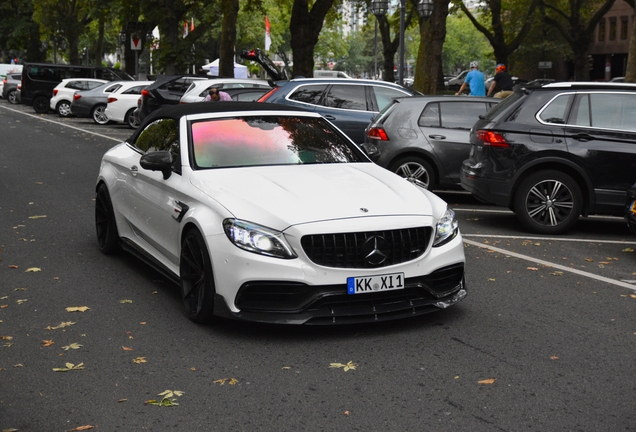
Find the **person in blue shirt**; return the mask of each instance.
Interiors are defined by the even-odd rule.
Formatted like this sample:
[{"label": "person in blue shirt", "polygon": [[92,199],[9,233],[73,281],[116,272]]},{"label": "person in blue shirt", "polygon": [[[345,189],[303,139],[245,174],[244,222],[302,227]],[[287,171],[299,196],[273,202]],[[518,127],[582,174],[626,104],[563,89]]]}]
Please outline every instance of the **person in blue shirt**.
[{"label": "person in blue shirt", "polygon": [[485,79],[484,75],[478,68],[480,64],[476,61],[472,61],[470,64],[471,71],[467,74],[464,82],[460,88],[456,95],[460,95],[468,84],[470,88],[470,96],[486,96]]}]

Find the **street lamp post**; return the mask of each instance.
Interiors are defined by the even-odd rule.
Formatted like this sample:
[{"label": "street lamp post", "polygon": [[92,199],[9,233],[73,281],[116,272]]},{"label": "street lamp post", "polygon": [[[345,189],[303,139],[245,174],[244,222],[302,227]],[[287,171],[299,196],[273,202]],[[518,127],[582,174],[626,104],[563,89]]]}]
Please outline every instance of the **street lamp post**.
[{"label": "street lamp post", "polygon": [[[403,86],[404,82],[404,63],[405,65],[404,53],[405,49],[404,45],[405,23],[405,18],[406,0],[400,0],[400,23],[399,46],[399,57],[398,84]],[[427,19],[432,15],[434,8],[433,0],[420,0],[416,7],[418,14],[421,19]]]},{"label": "street lamp post", "polygon": [[374,79],[378,77],[377,54],[378,25],[378,18],[383,16],[387,13],[389,5],[389,0],[372,0],[371,5],[371,11],[376,18],[375,23],[375,28],[374,51]]}]

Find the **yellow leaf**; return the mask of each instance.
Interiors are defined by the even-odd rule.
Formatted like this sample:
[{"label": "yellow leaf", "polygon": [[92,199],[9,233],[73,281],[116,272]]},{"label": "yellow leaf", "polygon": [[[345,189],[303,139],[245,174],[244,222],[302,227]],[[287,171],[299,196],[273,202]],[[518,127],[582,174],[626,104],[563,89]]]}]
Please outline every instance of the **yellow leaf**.
[{"label": "yellow leaf", "polygon": [[238,380],[234,378],[231,378],[228,383],[230,385],[234,385],[238,383]]},{"label": "yellow leaf", "polygon": [[29,301],[27,300],[29,299],[18,299],[20,300],[16,300],[17,305],[18,304],[22,304]]},{"label": "yellow leaf", "polygon": [[284,366],[283,365],[282,370],[288,370],[292,368],[289,366]]},{"label": "yellow leaf", "polygon": [[8,298],[10,296],[2,296],[4,297],[0,297],[0,300],[4,300]]},{"label": "yellow leaf", "polygon": [[3,340],[13,340],[13,337],[11,336],[1,336],[0,339]]},{"label": "yellow leaf", "polygon": [[43,346],[47,347],[53,345],[55,342],[52,340],[43,340],[42,342]]},{"label": "yellow leaf", "polygon": [[496,281],[496,279],[494,278],[489,278],[488,281]]},{"label": "yellow leaf", "polygon": [[132,303],[132,300],[124,299],[119,301],[121,302],[120,303],[124,304],[125,303]]},{"label": "yellow leaf", "polygon": [[88,310],[90,310],[90,308],[85,306],[80,306],[82,307],[67,307],[66,310],[68,312],[84,312]]},{"label": "yellow leaf", "polygon": [[48,217],[45,215],[37,215],[35,216],[29,216],[29,219],[34,219],[44,218]]},{"label": "yellow leaf", "polygon": [[67,351],[70,349],[74,349],[74,350],[78,349],[83,346],[84,345],[82,345],[78,343],[70,343],[72,344],[63,347],[61,348]]},{"label": "yellow leaf", "polygon": [[195,367],[191,367],[190,370],[192,371],[196,371],[196,368]]},{"label": "yellow leaf", "polygon": [[120,403],[128,401],[127,400],[127,398],[121,398],[123,399],[120,399],[116,402]]},{"label": "yellow leaf", "polygon": [[146,357],[138,357],[134,359],[133,358],[133,362],[137,364],[144,363],[145,363],[148,361],[144,358]]},{"label": "yellow leaf", "polygon": [[33,268],[28,268],[28,269],[24,271],[27,272],[37,272],[41,271],[41,269],[36,267],[31,267]]},{"label": "yellow leaf", "polygon": [[527,267],[528,270],[536,271],[540,270],[538,268],[534,267]]},{"label": "yellow leaf", "polygon": [[478,381],[478,384],[488,385],[492,384],[497,380],[493,378],[494,379],[487,379]]},{"label": "yellow leaf", "polygon": [[127,347],[123,346],[122,346],[122,349],[125,351],[131,351],[134,349],[132,348]]},{"label": "yellow leaf", "polygon": [[53,327],[49,326],[45,328],[48,330],[53,330],[70,326],[75,324],[75,322],[63,322],[58,325],[58,326]]},{"label": "yellow leaf", "polygon": [[95,427],[91,425],[83,425],[85,426],[80,426],[76,428],[70,430],[70,432],[77,431],[82,431],[92,429]]},{"label": "yellow leaf", "polygon": [[593,262],[593,259],[591,258],[585,258],[585,261],[589,262]]},{"label": "yellow leaf", "polygon": [[551,272],[550,274],[556,276],[562,276],[563,274],[563,272],[561,271],[553,271],[555,272]]},{"label": "yellow leaf", "polygon": [[636,299],[636,294],[630,294],[630,297],[634,299]]},{"label": "yellow leaf", "polygon": [[351,361],[350,360],[347,364],[337,363],[331,363],[329,367],[332,368],[343,368],[343,371],[354,370],[356,369],[357,365]]},{"label": "yellow leaf", "polygon": [[626,248],[621,251],[624,252],[633,253],[634,251],[634,249],[632,248]]},{"label": "yellow leaf", "polygon": [[15,288],[14,291],[26,291],[26,288]]}]

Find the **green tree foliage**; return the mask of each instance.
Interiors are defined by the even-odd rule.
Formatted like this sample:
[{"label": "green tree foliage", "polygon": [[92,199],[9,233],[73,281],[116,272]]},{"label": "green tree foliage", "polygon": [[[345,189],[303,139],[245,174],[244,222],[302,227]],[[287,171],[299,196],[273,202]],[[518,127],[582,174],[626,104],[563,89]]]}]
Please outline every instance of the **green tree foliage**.
[{"label": "green tree foliage", "polygon": [[581,81],[589,80],[588,50],[594,36],[595,28],[602,17],[611,9],[615,0],[543,0],[540,7],[544,22],[549,25],[554,27],[568,43],[573,54],[574,74],[574,80]]},{"label": "green tree foliage", "polygon": [[482,65],[486,65],[486,59],[491,59],[493,54],[493,50],[486,37],[471,24],[466,16],[463,14],[449,14],[446,21],[446,37],[444,41],[442,56],[443,71],[445,75],[454,75],[463,70],[468,69],[470,61],[478,60]]},{"label": "green tree foliage", "polygon": [[44,61],[46,53],[42,48],[40,37],[40,28],[38,23],[33,20],[33,4],[32,0],[13,0],[0,2],[0,15],[2,18],[0,21],[0,62],[5,63],[9,63],[12,58],[18,58],[19,60],[38,61]]}]

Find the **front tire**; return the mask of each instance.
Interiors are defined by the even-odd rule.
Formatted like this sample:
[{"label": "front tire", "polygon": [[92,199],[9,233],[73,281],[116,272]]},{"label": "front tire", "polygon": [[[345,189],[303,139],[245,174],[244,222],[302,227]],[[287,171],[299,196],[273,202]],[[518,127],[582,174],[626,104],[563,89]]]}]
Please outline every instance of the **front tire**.
[{"label": "front tire", "polygon": [[33,101],[33,107],[36,113],[41,114],[45,114],[49,111],[50,107],[50,100],[47,98],[43,96],[37,96]]},{"label": "front tire", "polygon": [[211,260],[204,240],[198,229],[192,229],[186,233],[181,246],[180,263],[180,281],[182,297],[186,312],[189,318],[198,323],[204,324],[214,322],[216,318],[213,313],[214,307],[215,286]]},{"label": "front tire", "polygon": [[526,178],[519,186],[515,193],[513,201],[515,214],[524,227],[533,232],[540,234],[560,234],[573,226],[582,212],[583,204],[583,196],[579,186],[572,177],[555,170],[547,170],[534,173]]},{"label": "front tire", "polygon": [[64,117],[68,117],[71,115],[70,102],[68,101],[63,100],[58,103],[56,107],[56,110],[59,116]]},{"label": "front tire", "polygon": [[109,123],[109,120],[105,113],[106,105],[104,104],[99,104],[92,109],[91,115],[95,123],[99,124],[100,125],[105,125]]},{"label": "front tire", "polygon": [[400,176],[411,180],[428,190],[433,190],[437,184],[436,175],[431,166],[428,162],[421,158],[412,156],[413,157],[404,157],[392,163],[389,169]]},{"label": "front tire", "polygon": [[117,228],[112,204],[108,190],[105,184],[101,184],[98,188],[96,196],[95,209],[95,218],[96,232],[100,251],[106,255],[117,253],[120,249],[118,232]]}]

